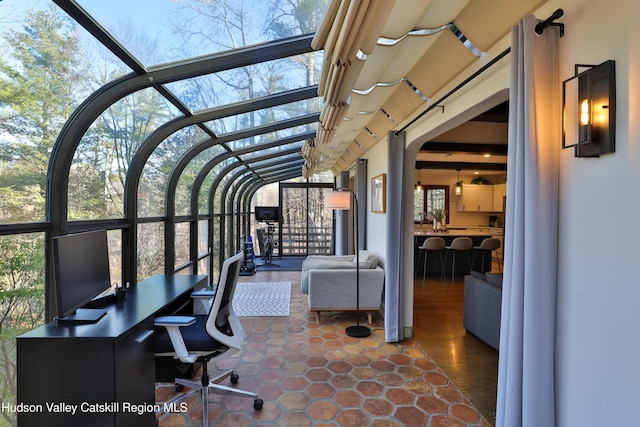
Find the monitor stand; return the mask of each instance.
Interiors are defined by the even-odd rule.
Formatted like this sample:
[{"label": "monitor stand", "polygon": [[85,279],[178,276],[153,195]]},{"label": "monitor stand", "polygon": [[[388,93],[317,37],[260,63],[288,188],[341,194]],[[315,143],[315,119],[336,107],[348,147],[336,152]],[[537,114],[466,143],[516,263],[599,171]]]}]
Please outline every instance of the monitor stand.
[{"label": "monitor stand", "polygon": [[88,324],[97,323],[101,318],[107,314],[106,310],[102,309],[84,308],[80,308],[76,310],[75,314],[71,314],[61,318],[56,316],[55,321],[59,324]]}]

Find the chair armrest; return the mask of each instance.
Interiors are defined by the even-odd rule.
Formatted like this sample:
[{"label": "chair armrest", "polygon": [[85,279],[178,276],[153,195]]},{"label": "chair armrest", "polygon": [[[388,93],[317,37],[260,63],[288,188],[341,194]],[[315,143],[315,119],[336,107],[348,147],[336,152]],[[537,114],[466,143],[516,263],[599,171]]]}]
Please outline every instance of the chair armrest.
[{"label": "chair armrest", "polygon": [[198,299],[205,298],[209,299],[214,297],[216,295],[216,291],[214,290],[198,290],[200,291],[195,291],[191,293],[191,298]]},{"label": "chair armrest", "polygon": [[154,325],[166,327],[171,326],[189,326],[196,322],[196,318],[192,316],[162,316],[154,319]]},{"label": "chair armrest", "polygon": [[184,363],[193,363],[197,358],[196,354],[188,352],[185,345],[184,340],[180,331],[180,327],[185,326],[190,326],[196,322],[196,318],[191,316],[162,316],[155,319],[154,325],[164,327],[166,328],[168,334],[177,357]]},{"label": "chair armrest", "polygon": [[194,301],[194,305],[198,301],[202,310],[203,311],[199,311],[194,308],[195,313],[205,314],[209,312],[211,307],[211,302],[213,298],[217,295],[215,290],[198,290],[200,291],[195,291],[191,293],[191,297]]}]

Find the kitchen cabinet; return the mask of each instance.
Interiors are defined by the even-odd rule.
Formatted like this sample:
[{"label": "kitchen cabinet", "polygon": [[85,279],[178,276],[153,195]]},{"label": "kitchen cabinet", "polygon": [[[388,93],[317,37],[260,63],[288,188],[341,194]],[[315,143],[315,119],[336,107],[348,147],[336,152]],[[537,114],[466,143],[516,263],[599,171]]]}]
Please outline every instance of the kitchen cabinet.
[{"label": "kitchen cabinet", "polygon": [[504,198],[506,195],[506,183],[497,184],[493,185],[493,211],[500,212],[504,210]]},{"label": "kitchen cabinet", "polygon": [[462,189],[461,196],[458,200],[458,211],[477,211],[477,193],[478,195],[477,185],[462,184]]},{"label": "kitchen cabinet", "polygon": [[501,203],[500,201],[500,208],[496,209],[494,206],[494,185],[489,185],[463,184],[461,196],[458,201],[458,211],[477,212],[493,212],[502,210]]},{"label": "kitchen cabinet", "polygon": [[478,211],[494,211],[493,202],[493,185],[478,185],[477,198]]}]

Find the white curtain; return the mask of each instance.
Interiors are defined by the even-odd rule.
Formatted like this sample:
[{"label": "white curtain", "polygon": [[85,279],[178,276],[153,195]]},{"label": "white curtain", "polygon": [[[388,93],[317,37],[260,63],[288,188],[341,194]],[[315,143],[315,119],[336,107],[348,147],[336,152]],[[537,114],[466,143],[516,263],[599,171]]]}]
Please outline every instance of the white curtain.
[{"label": "white curtain", "polygon": [[548,27],[541,36],[534,32],[537,21],[532,15],[522,19],[512,32],[511,58],[512,62],[509,123],[507,190],[507,202],[505,226],[505,257],[496,423],[496,427],[547,427],[555,425],[554,389],[555,317],[558,196],[558,157],[560,149],[560,84],[558,68],[558,32],[556,27]]}]

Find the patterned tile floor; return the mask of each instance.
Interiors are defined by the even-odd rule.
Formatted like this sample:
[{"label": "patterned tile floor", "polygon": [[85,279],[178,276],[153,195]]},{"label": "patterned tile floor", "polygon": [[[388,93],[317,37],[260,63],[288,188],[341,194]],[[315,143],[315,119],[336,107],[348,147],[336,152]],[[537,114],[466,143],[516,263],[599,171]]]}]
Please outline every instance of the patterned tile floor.
[{"label": "patterned tile floor", "polygon": [[[300,293],[300,272],[277,272],[277,277],[265,272],[252,277],[242,277],[243,281],[292,281],[291,312],[290,317],[242,317],[241,321],[248,335],[244,350],[212,365],[210,371],[213,376],[217,369],[235,369],[240,376],[239,388],[257,392],[265,402],[262,411],[253,410],[253,399],[210,394],[208,425],[241,427],[248,426],[355,426],[359,427],[424,426],[438,427],[479,426],[487,427],[491,425],[450,380],[447,376],[414,340],[406,340],[400,343],[385,343],[381,319],[377,316],[371,337],[359,339],[346,336],[344,329],[355,322],[353,314],[323,313],[321,326],[316,324],[315,316],[307,310],[306,296]],[[165,427],[202,426],[202,403],[197,395],[187,398],[188,412],[163,414],[158,425]],[[156,401],[162,402],[176,396],[172,384],[158,383],[156,389]]]}]

